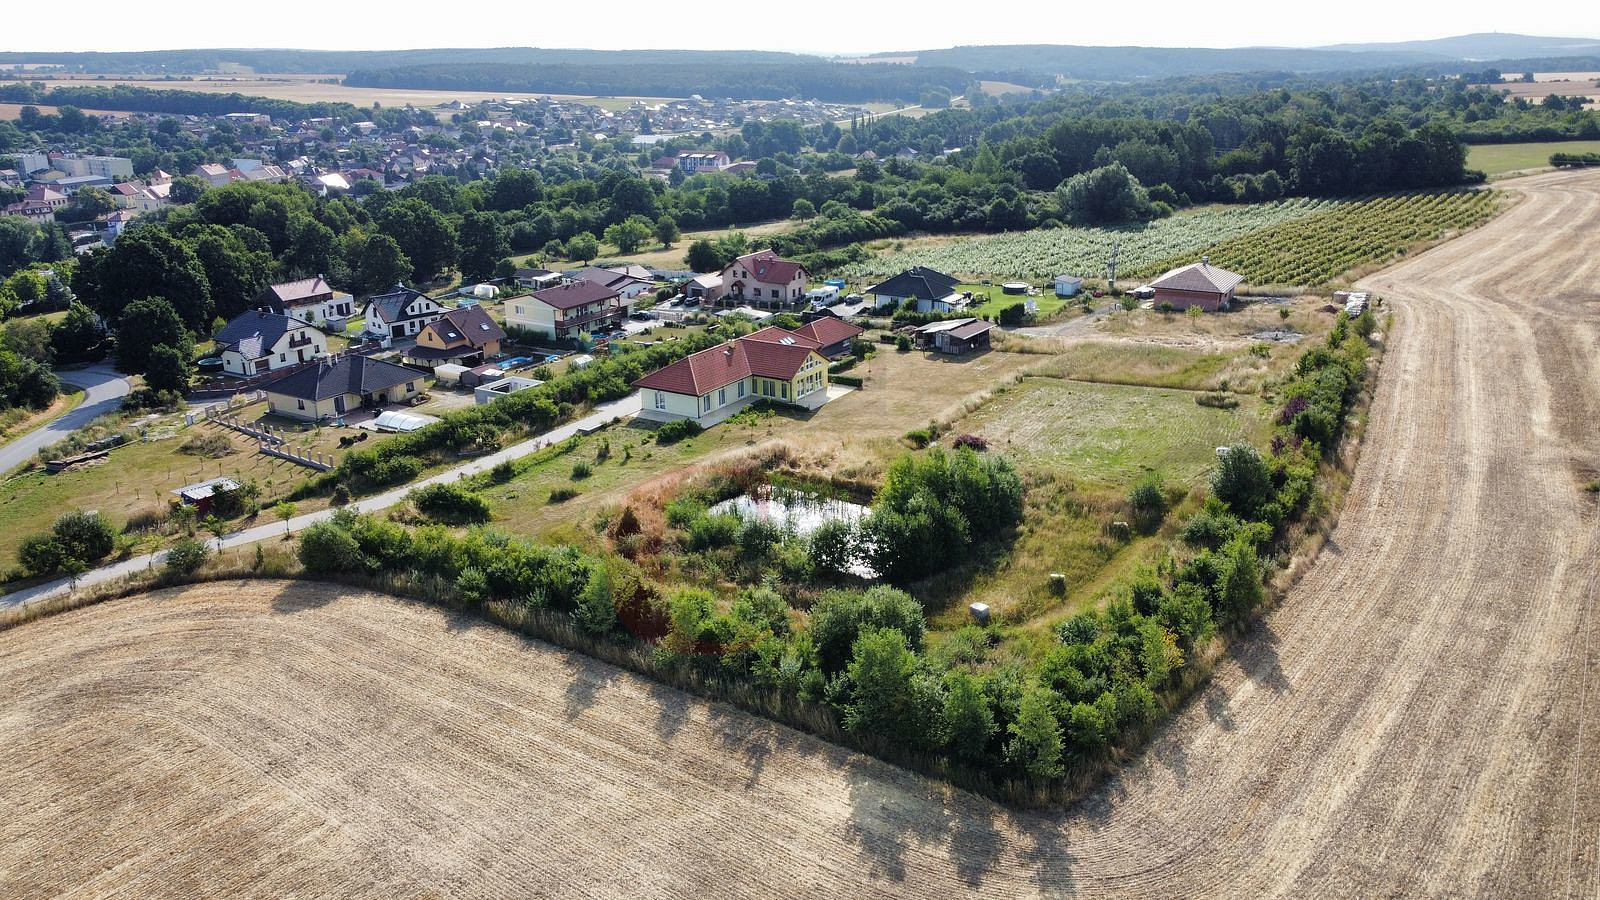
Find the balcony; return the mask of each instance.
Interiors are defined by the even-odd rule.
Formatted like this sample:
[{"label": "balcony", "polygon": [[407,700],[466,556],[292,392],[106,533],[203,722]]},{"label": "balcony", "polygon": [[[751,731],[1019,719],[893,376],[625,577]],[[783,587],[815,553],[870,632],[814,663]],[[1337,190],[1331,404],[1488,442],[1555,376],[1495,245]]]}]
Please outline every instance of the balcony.
[{"label": "balcony", "polygon": [[303,334],[298,337],[292,337],[288,344],[288,348],[292,350],[302,347],[310,346],[313,342],[313,338],[308,334]]}]

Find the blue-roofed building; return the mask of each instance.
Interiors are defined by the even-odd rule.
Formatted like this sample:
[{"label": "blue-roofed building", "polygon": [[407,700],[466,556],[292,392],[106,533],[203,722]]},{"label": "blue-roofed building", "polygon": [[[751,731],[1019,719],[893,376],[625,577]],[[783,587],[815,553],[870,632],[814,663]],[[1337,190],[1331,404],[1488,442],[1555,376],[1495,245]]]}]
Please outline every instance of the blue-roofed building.
[{"label": "blue-roofed building", "polygon": [[224,372],[241,377],[250,377],[291,367],[327,355],[327,338],[321,331],[298,319],[283,315],[252,310],[243,313],[228,323],[215,337]]}]

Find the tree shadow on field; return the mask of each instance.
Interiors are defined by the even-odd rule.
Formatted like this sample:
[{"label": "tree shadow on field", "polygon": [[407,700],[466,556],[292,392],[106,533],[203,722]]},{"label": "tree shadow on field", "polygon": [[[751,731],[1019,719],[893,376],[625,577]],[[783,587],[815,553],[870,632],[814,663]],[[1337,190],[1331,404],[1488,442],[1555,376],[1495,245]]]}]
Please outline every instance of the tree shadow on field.
[{"label": "tree shadow on field", "polygon": [[649,682],[647,689],[655,714],[654,730],[663,743],[670,743],[685,724],[690,704],[688,697],[682,692],[655,682]]},{"label": "tree shadow on field", "polygon": [[1279,638],[1269,622],[1263,618],[1246,635],[1243,650],[1235,653],[1236,661],[1250,679],[1280,694],[1288,692],[1293,687],[1281,668],[1281,660],[1277,648]]},{"label": "tree shadow on field", "polygon": [[568,680],[564,690],[564,714],[568,720],[575,719],[594,704],[601,690],[610,686],[618,676],[618,670],[609,665],[569,651],[565,655],[565,669]]},{"label": "tree shadow on field", "polygon": [[271,608],[275,614],[293,614],[323,608],[348,590],[337,584],[322,582],[288,581],[281,585],[271,599]]}]

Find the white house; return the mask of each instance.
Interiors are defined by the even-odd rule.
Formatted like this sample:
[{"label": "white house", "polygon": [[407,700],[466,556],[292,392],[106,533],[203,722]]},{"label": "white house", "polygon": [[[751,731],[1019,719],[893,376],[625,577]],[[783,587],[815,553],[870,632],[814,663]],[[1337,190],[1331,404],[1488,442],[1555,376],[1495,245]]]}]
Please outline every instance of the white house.
[{"label": "white house", "polygon": [[402,338],[416,335],[424,326],[440,318],[444,313],[444,308],[434,300],[419,292],[397,284],[391,292],[371,297],[364,315],[364,328],[367,333],[393,338]]},{"label": "white house", "polygon": [[906,304],[919,313],[948,313],[962,308],[967,304],[963,295],[955,290],[960,281],[954,277],[923,266],[918,266],[905,270],[885,281],[867,288],[867,293],[874,295],[877,308]]},{"label": "white house", "polygon": [[224,371],[235,376],[248,377],[288,368],[326,355],[326,337],[317,329],[297,319],[279,314],[247,311],[229,322],[216,336]]},{"label": "white house", "polygon": [[721,271],[722,289],[718,299],[727,306],[750,305],[760,308],[788,308],[803,305],[809,274],[801,263],[782,259],[770,248],[740,256]]},{"label": "white house", "polygon": [[617,291],[595,281],[581,279],[508,299],[505,304],[506,326],[553,339],[571,339],[581,333],[614,330],[632,313],[633,301],[620,295]]},{"label": "white house", "polygon": [[720,422],[744,406],[762,399],[814,410],[828,402],[828,361],[819,351],[820,343],[802,334],[771,326],[746,336],[684,357],[633,382],[641,391],[641,418],[661,422],[690,419],[705,427]]},{"label": "white house", "polygon": [[650,273],[638,264],[612,268],[588,267],[568,273],[567,278],[574,280],[581,279],[595,282],[615,291],[623,298],[631,300],[654,286],[654,280]]},{"label": "white house", "polygon": [[719,151],[685,151],[679,153],[677,159],[678,167],[687,175],[692,175],[702,171],[716,171],[726,168],[730,163],[730,159],[726,153]]}]

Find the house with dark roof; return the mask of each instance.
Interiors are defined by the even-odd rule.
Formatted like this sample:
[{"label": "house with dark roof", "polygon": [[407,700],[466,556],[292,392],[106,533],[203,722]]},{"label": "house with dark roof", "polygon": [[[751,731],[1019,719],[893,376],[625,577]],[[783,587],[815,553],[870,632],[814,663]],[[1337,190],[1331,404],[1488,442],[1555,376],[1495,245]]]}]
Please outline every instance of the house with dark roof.
[{"label": "house with dark roof", "polygon": [[1181,312],[1193,306],[1198,306],[1207,311],[1216,311],[1230,306],[1235,290],[1244,280],[1245,276],[1209,265],[1209,257],[1202,257],[1201,262],[1173,269],[1148,285],[1154,292],[1154,305],[1158,308],[1170,307]]},{"label": "house with dark roof", "polygon": [[416,335],[423,327],[442,316],[445,310],[439,303],[422,293],[397,284],[389,293],[372,296],[369,300],[364,316],[364,328],[368,333],[391,338],[402,338]]},{"label": "house with dark roof", "polygon": [[717,423],[759,399],[814,410],[828,402],[828,362],[817,339],[778,327],[768,327],[732,341],[689,355],[633,382],[641,391],[641,418],[660,422],[689,419],[706,428]]},{"label": "house with dark roof", "polygon": [[471,305],[450,310],[438,319],[425,326],[417,334],[416,345],[405,353],[403,362],[431,370],[440,365],[449,364],[471,367],[479,365],[491,357],[499,355],[501,343],[506,337],[505,333],[479,305]]},{"label": "house with dark roof", "polygon": [[738,257],[721,271],[722,285],[718,300],[725,306],[749,305],[759,309],[785,309],[794,308],[804,304],[809,273],[801,263],[783,259],[769,248]]},{"label": "house with dark roof", "polygon": [[288,374],[265,386],[269,411],[286,417],[311,421],[342,416],[357,409],[382,407],[387,404],[408,402],[422,393],[425,375],[413,369],[355,354],[347,354],[334,358],[326,358],[313,365]]},{"label": "house with dark roof", "polygon": [[505,300],[505,319],[507,327],[555,340],[573,339],[582,333],[608,332],[620,328],[622,323],[633,312],[633,300],[596,281],[578,279]]},{"label": "house with dark roof", "polygon": [[257,309],[293,317],[314,325],[333,321],[342,329],[342,321],[354,314],[354,300],[350,294],[334,290],[321,274],[314,277],[270,285],[256,298]]},{"label": "house with dark roof", "polygon": [[866,288],[866,292],[874,296],[877,308],[908,304],[917,312],[950,312],[965,306],[965,298],[954,289],[960,281],[953,276],[922,266],[917,266],[905,270],[881,283]]},{"label": "house with dark roof", "polygon": [[993,323],[975,318],[959,318],[934,322],[915,329],[914,341],[917,348],[958,355],[990,349]]},{"label": "house with dark roof", "polygon": [[225,373],[241,377],[249,377],[295,366],[325,355],[327,341],[322,332],[298,319],[283,315],[251,310],[237,316],[219,331],[215,339]]},{"label": "house with dark roof", "polygon": [[637,265],[629,265],[615,268],[587,267],[566,273],[570,280],[582,279],[596,282],[615,291],[621,296],[627,299],[634,299],[641,293],[654,286],[654,280],[648,271]]}]

